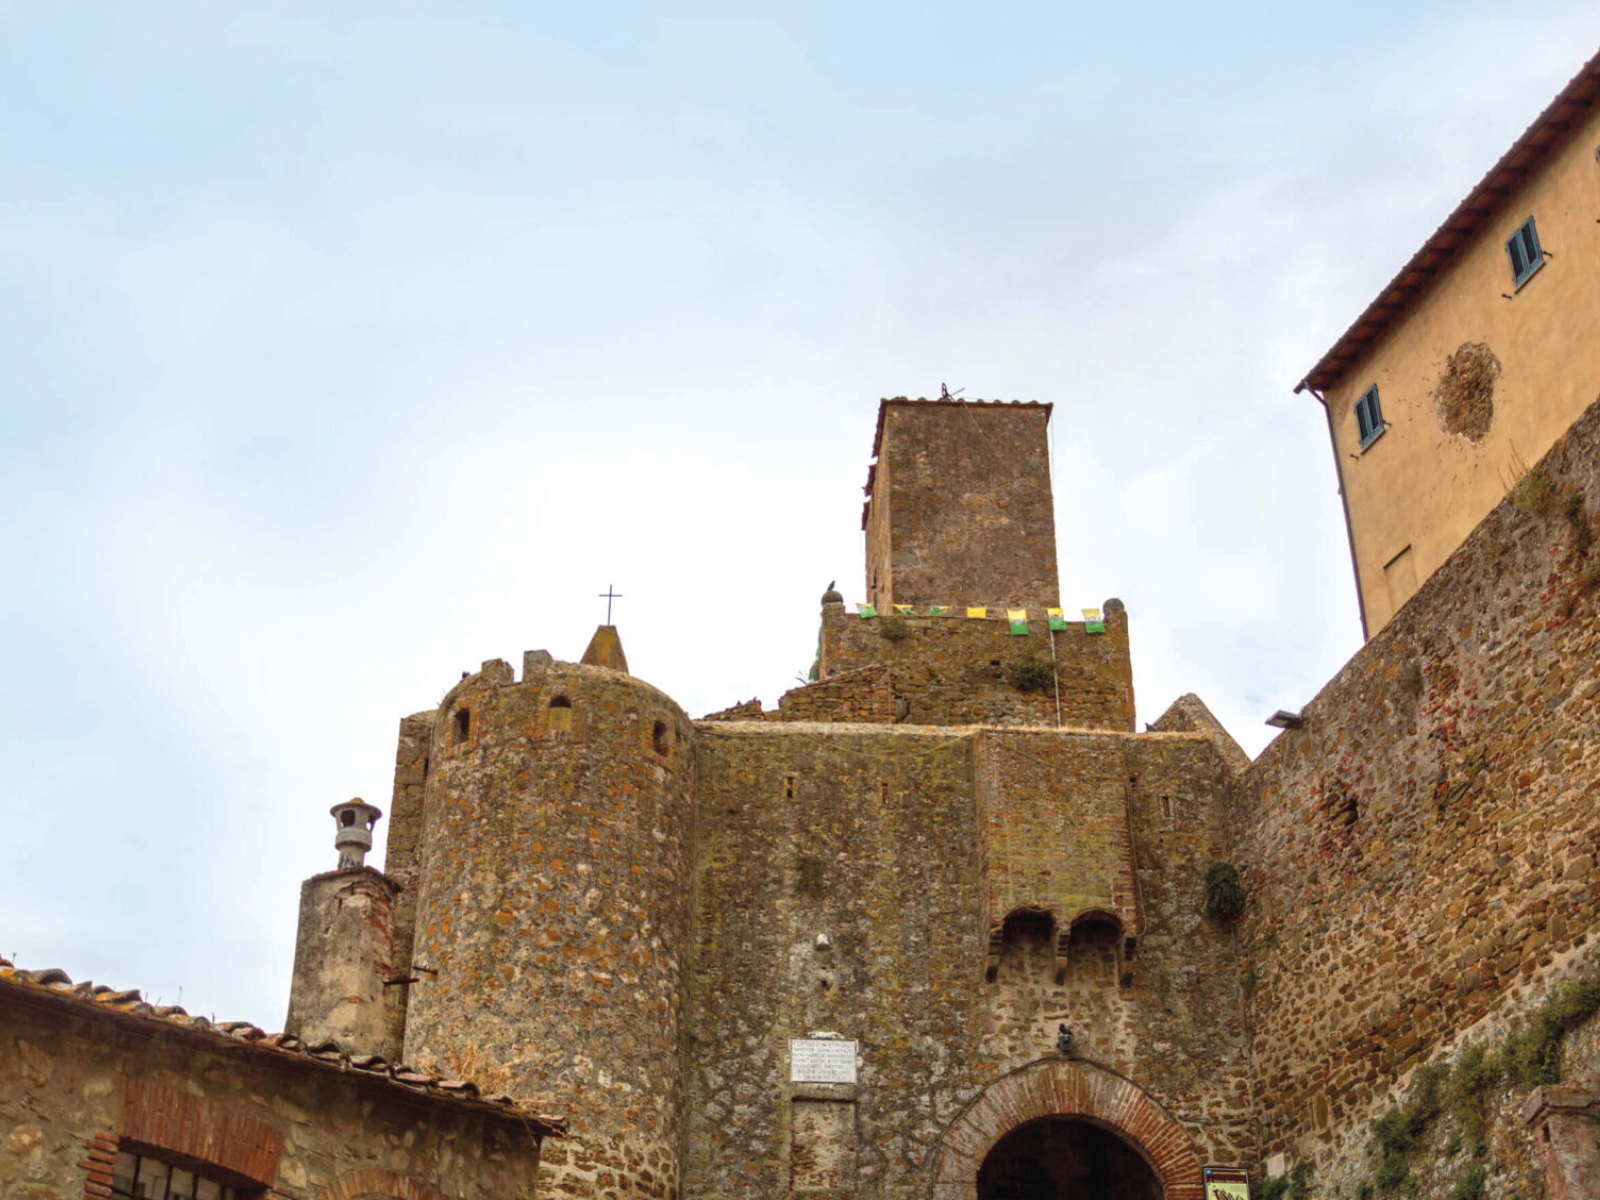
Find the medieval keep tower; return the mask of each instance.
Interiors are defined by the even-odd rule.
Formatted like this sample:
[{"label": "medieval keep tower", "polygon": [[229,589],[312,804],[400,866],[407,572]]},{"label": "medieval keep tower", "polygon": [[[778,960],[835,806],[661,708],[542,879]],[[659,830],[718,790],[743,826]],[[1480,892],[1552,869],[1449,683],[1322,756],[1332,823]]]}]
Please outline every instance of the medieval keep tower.
[{"label": "medieval keep tower", "polygon": [[[1201,1162],[1246,1163],[1255,1155],[1242,1029],[1214,1019],[1241,1004],[1228,932],[1201,915],[1202,876],[1223,845],[1222,797],[1242,755],[1196,699],[1182,701],[1148,733],[1136,734],[1125,610],[1110,600],[1096,623],[1061,619],[1046,435],[1050,406],[894,399],[881,403],[864,519],[868,592],[882,616],[849,612],[836,592],[823,597],[817,677],[765,712],[755,701],[697,720],[630,672],[615,630],[603,626],[578,664],[529,651],[520,676],[498,659],[453,687],[436,710],[402,720],[384,874],[353,866],[307,882],[290,1010],[299,1029],[516,1096],[571,1118],[572,1139],[544,1147],[544,1191],[558,1197],[979,1199],[1077,1176],[1117,1181],[1119,1200],[1198,1200]],[[1057,1047],[1061,1024],[1074,1031],[1070,1056]]]},{"label": "medieval keep tower", "polygon": [[1054,519],[1047,436],[1051,405],[930,402],[900,398],[882,402],[873,449],[875,460],[868,473],[863,520],[867,548],[866,583],[869,601],[886,610],[894,604],[924,605],[948,602],[954,594],[965,604],[1025,607],[1040,610],[1059,604]]}]

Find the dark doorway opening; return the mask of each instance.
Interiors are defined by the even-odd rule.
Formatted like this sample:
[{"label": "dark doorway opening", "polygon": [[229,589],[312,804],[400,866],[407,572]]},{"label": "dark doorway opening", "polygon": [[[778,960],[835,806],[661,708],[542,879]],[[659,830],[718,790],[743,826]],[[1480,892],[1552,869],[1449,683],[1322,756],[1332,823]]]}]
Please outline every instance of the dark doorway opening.
[{"label": "dark doorway opening", "polygon": [[1134,1146],[1112,1132],[1088,1122],[1066,1117],[1047,1117],[1018,1126],[994,1145],[978,1172],[977,1200],[1162,1200],[1162,1187],[1156,1174]]}]

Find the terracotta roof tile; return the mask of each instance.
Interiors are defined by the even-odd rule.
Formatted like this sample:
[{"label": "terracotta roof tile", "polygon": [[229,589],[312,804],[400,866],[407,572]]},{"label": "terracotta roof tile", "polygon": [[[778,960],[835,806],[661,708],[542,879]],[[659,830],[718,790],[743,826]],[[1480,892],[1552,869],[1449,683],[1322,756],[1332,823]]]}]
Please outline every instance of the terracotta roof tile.
[{"label": "terracotta roof tile", "polygon": [[1600,53],[1590,59],[1509,149],[1296,386],[1295,390],[1326,391],[1452,259],[1453,253],[1492,214],[1546,156],[1561,144],[1600,96]]},{"label": "terracotta roof tile", "polygon": [[565,1137],[568,1127],[567,1118],[537,1114],[505,1095],[483,1095],[475,1084],[431,1074],[404,1064],[392,1064],[379,1055],[353,1055],[331,1040],[310,1047],[288,1033],[269,1034],[247,1021],[213,1022],[203,1017],[190,1015],[180,1006],[154,1006],[144,1001],[138,990],[117,990],[85,981],[77,984],[61,969],[23,970],[0,957],[0,985],[10,985],[23,994],[51,1002],[184,1029],[226,1043],[243,1043],[300,1061],[313,1070],[327,1064],[412,1094],[421,1094],[454,1107],[466,1107],[518,1118],[540,1136]]}]

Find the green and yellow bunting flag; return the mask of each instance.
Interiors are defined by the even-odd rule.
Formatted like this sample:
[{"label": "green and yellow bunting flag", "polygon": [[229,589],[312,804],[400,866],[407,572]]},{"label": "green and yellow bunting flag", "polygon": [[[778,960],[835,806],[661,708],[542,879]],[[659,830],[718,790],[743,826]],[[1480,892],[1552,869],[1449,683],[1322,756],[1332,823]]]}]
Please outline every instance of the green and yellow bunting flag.
[{"label": "green and yellow bunting flag", "polygon": [[940,617],[949,615],[949,605],[930,605],[928,615],[931,617]]},{"label": "green and yellow bunting flag", "polygon": [[966,610],[967,619],[985,619],[987,615],[987,611],[986,607],[975,607],[969,606]]},{"label": "green and yellow bunting flag", "polygon": [[896,613],[902,616],[913,616],[917,615],[914,605],[904,604],[895,604],[894,607]]},{"label": "green and yellow bunting flag", "polygon": [[1047,608],[1048,627],[1052,631],[1059,632],[1065,630],[1066,624],[1061,607]]},{"label": "green and yellow bunting flag", "polygon": [[1026,636],[1029,631],[1026,609],[1008,609],[1007,613],[1010,634],[1014,636]]},{"label": "green and yellow bunting flag", "polygon": [[1104,634],[1106,630],[1103,616],[1099,608],[1088,608],[1081,610],[1084,617],[1085,634]]},{"label": "green and yellow bunting flag", "polygon": [[866,603],[857,603],[856,607],[861,618],[866,619],[872,618],[877,616],[877,611],[874,605]]}]

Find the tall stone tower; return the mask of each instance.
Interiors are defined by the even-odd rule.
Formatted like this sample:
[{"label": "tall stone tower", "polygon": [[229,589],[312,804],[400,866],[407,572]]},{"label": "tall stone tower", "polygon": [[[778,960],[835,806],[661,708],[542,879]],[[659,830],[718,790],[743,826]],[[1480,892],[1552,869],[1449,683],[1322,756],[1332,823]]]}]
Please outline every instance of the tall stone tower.
[{"label": "tall stone tower", "polygon": [[[603,626],[581,664],[555,662],[542,652],[529,652],[520,683],[506,662],[492,661],[446,694],[430,725],[422,796],[397,796],[397,832],[411,821],[417,842],[408,854],[417,898],[403,1049],[406,1060],[572,1117],[572,1138],[545,1155],[546,1184],[557,1195],[678,1196],[682,1138],[682,991],[689,936],[690,845],[693,823],[693,726],[674,701],[615,665],[625,663],[614,629]],[[420,799],[420,821],[407,811]]]},{"label": "tall stone tower", "polygon": [[1060,603],[1047,434],[1051,404],[910,400],[903,397],[881,401],[863,520],[867,538],[867,595],[883,611],[892,603],[1013,606],[1039,610]]}]

